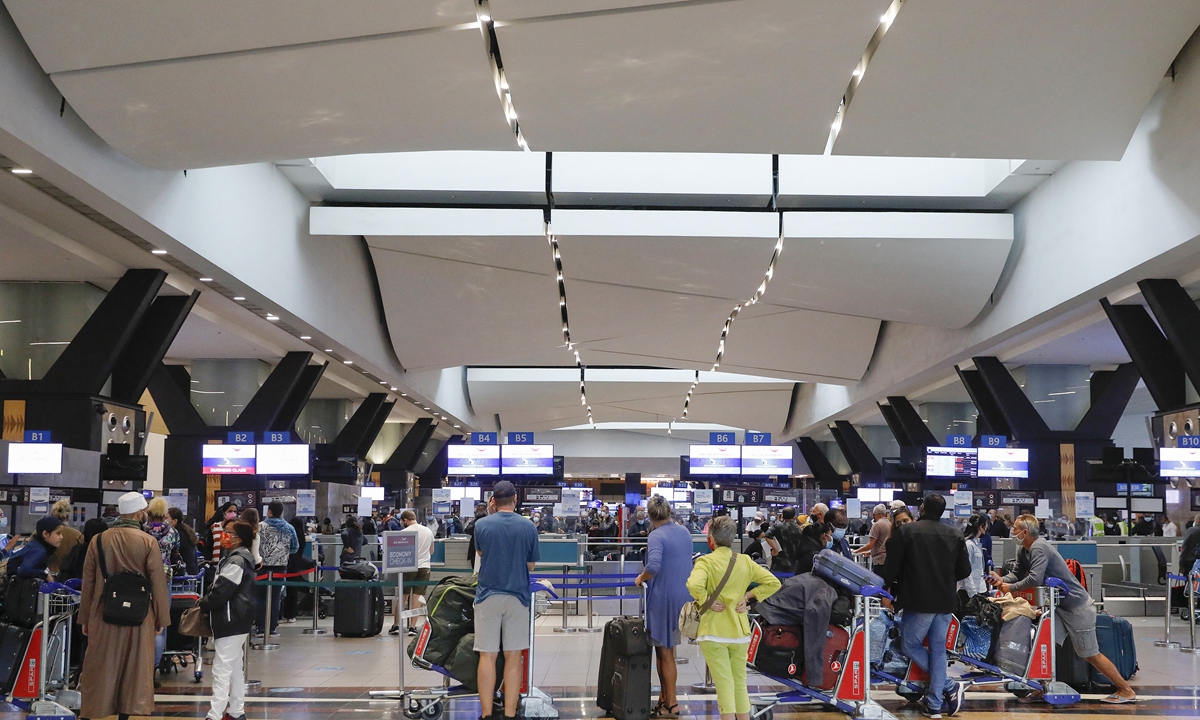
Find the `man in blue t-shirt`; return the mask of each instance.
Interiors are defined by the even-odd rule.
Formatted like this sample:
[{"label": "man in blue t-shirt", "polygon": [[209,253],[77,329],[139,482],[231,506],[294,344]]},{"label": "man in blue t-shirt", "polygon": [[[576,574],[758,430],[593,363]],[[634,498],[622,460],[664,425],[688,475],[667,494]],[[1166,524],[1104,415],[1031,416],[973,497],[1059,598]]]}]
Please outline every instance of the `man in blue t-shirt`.
[{"label": "man in blue t-shirt", "polygon": [[501,481],[495,484],[489,506],[489,515],[475,522],[474,541],[480,560],[475,605],[475,635],[474,648],[480,655],[477,677],[482,719],[491,717],[496,677],[496,662],[499,651],[503,650],[505,662],[504,679],[504,718],[516,717],[522,682],[523,664],[521,652],[529,647],[530,606],[531,600],[529,575],[539,558],[537,529],[529,520],[516,514],[516,489],[510,481]]}]

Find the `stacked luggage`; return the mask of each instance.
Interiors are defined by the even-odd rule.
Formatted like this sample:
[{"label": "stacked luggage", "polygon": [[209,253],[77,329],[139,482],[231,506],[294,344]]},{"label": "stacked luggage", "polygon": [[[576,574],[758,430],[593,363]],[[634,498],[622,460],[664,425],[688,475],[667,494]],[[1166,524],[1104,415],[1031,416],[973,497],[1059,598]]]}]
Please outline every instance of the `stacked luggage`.
[{"label": "stacked luggage", "polygon": [[0,576],[0,597],[4,601],[0,611],[0,694],[6,694],[11,691],[16,681],[21,662],[29,645],[32,629],[41,619],[38,605],[40,588],[43,581],[38,578],[19,578],[14,575]]},{"label": "stacked luggage", "polygon": [[[1096,635],[1101,653],[1111,661],[1125,680],[1129,680],[1138,670],[1132,624],[1127,619],[1097,612]],[[1077,655],[1069,639],[1065,639],[1056,649],[1056,678],[1081,692],[1106,691],[1113,687],[1110,681],[1082,658]]]},{"label": "stacked luggage", "polygon": [[[371,637],[380,634],[383,629],[385,613],[382,583],[376,585],[353,587],[337,587],[334,596],[334,636],[361,637]],[[370,581],[376,579],[377,573],[376,567],[367,561],[343,564],[339,570],[340,579],[347,580]]]},{"label": "stacked luggage", "polygon": [[605,624],[597,685],[597,705],[617,720],[648,720],[651,710],[651,648],[643,620],[640,616],[620,616]]},{"label": "stacked luggage", "polygon": [[[476,692],[479,655],[474,650],[474,603],[477,583],[470,579],[452,576],[443,579],[432,589],[427,598],[427,614],[425,623],[417,637],[409,643],[408,652],[415,666],[442,672],[459,683],[468,691]],[[497,655],[496,672],[498,680],[504,676],[504,654]]]}]

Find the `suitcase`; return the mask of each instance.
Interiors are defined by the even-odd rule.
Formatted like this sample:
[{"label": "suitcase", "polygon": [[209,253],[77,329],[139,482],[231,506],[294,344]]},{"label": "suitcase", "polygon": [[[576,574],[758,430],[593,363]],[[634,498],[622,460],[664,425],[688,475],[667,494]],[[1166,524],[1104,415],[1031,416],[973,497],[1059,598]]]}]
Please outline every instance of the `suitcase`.
[{"label": "suitcase", "polygon": [[[1133,630],[1131,622],[1121,616],[1117,618],[1101,611],[1096,618],[1096,634],[1100,650],[1116,667],[1123,679],[1128,680],[1136,673],[1138,668]],[[1112,683],[1103,675],[1090,666],[1092,684],[1111,688]]]},{"label": "suitcase", "polygon": [[798,628],[781,625],[760,625],[756,623],[752,633],[749,662],[759,673],[773,677],[798,679],[803,669],[803,642]]},{"label": "suitcase", "polygon": [[199,639],[195,637],[181,634],[178,629],[182,614],[188,609],[196,605],[197,600],[189,598],[173,598],[170,607],[171,623],[167,630],[165,651],[174,652],[189,652],[198,650]]},{"label": "suitcase", "polygon": [[41,619],[39,604],[39,590],[44,580],[37,578],[20,578],[12,575],[7,585],[2,613],[0,613],[0,622],[30,628]]},{"label": "suitcase", "polygon": [[821,653],[823,672],[819,681],[814,677],[810,679],[807,667],[802,675],[802,682],[807,686],[814,689],[828,691],[835,686],[846,657],[850,636],[846,629],[835,625],[830,625],[827,631],[825,645]]},{"label": "suitcase", "polygon": [[994,650],[995,664],[1004,671],[1014,675],[1023,676],[1027,669],[1032,650],[1032,620],[1024,616],[1019,616],[1004,622],[1001,626]]},{"label": "suitcase", "polygon": [[862,588],[867,585],[883,587],[884,581],[880,576],[860,566],[853,560],[847,558],[829,549],[825,549],[818,553],[813,559],[813,573],[831,583],[855,594],[861,594]]},{"label": "suitcase", "polygon": [[642,618],[638,616],[620,616],[606,623],[603,636],[597,684],[597,706],[606,711],[616,714],[615,698],[621,697],[616,694],[617,665],[620,658],[640,658],[649,663],[650,647]]},{"label": "suitcase", "polygon": [[0,684],[0,694],[9,694],[12,690],[23,658],[30,640],[31,630],[7,624],[0,624]]},{"label": "suitcase", "polygon": [[382,587],[339,587],[335,589],[334,602],[334,636],[361,637],[371,637],[381,633],[384,625],[384,604]]},{"label": "suitcase", "polygon": [[1058,681],[1066,684],[1080,692],[1089,693],[1093,691],[1091,676],[1091,665],[1075,653],[1073,644],[1067,639],[1061,644],[1056,647],[1056,659],[1055,676]]},{"label": "suitcase", "polygon": [[612,706],[609,712],[615,720],[648,720],[651,709],[651,664],[650,655],[617,655],[614,659],[614,666],[612,678]]}]

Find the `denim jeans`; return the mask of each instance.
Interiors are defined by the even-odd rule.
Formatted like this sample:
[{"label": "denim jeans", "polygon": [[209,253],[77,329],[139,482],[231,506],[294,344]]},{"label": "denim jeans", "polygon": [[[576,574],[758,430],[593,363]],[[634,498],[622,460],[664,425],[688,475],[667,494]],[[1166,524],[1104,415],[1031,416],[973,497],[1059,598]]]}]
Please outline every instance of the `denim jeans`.
[{"label": "denim jeans", "polygon": [[[955,683],[947,679],[947,656],[945,642],[952,616],[950,613],[917,613],[905,610],[900,619],[903,653],[930,675],[930,681],[925,700],[931,710],[941,710],[943,703],[943,692],[954,689]],[[929,649],[922,646],[927,637],[929,641]],[[934,688],[943,688],[940,692]]]}]

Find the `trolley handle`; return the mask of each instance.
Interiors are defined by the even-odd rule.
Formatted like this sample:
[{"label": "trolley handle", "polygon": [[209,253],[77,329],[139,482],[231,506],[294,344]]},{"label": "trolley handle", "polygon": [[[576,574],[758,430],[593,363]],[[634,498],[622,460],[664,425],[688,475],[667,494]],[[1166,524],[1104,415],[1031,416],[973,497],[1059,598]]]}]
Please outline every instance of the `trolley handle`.
[{"label": "trolley handle", "polygon": [[878,586],[872,585],[864,585],[861,589],[861,594],[865,597],[880,597],[893,602],[894,598],[888,591]]},{"label": "trolley handle", "polygon": [[81,592],[64,584],[48,581],[40,585],[39,592],[43,594],[54,594],[58,593],[79,596]]},{"label": "trolley handle", "polygon": [[1056,577],[1046,577],[1045,582],[1046,586],[1059,590],[1064,593],[1070,592],[1064,581]]},{"label": "trolley handle", "polygon": [[555,591],[535,581],[530,581],[530,590],[531,594],[539,592],[546,592],[554,599],[559,599],[560,597]]},{"label": "trolley handle", "polygon": [[71,578],[66,580],[64,584],[69,588],[75,590],[81,590],[82,586],[82,578]]}]

